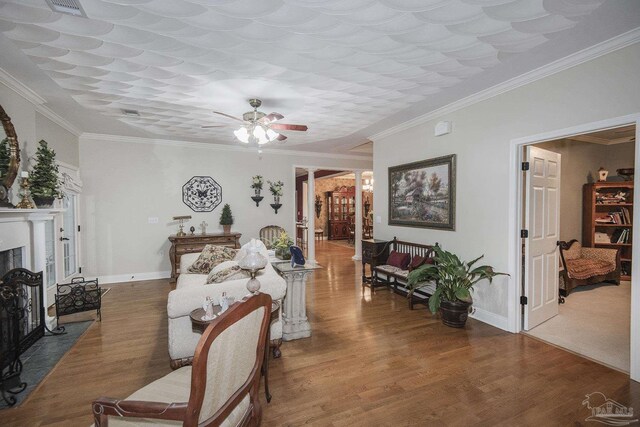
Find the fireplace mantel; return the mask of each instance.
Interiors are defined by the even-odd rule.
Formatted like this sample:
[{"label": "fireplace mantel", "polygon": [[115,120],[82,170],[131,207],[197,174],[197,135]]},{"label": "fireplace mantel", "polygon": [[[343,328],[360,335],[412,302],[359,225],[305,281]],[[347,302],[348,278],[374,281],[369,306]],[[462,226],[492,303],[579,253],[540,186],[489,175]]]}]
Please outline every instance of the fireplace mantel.
[{"label": "fireplace mantel", "polygon": [[48,217],[65,211],[65,209],[57,208],[49,208],[27,209],[22,209],[0,208],[0,221],[6,222],[8,220],[26,220],[37,219],[38,216],[44,216]]}]

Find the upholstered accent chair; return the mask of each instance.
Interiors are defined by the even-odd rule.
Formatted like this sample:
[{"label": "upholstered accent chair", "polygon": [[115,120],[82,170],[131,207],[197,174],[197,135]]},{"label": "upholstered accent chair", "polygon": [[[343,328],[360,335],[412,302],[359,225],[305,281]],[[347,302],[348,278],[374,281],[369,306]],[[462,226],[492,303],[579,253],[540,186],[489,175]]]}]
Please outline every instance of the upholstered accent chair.
[{"label": "upholstered accent chair", "polygon": [[95,423],[97,427],[118,426],[155,426],[159,425],[210,426],[260,425],[262,413],[258,395],[272,300],[268,294],[257,294],[234,304],[208,326],[198,344],[192,365],[178,369],[135,392],[125,400],[120,400],[102,397],[94,401],[92,405]]},{"label": "upholstered accent chair", "polygon": [[282,232],[286,232],[282,227],[274,225],[270,225],[264,227],[260,230],[259,235],[260,240],[264,243],[267,249],[273,249],[273,246],[280,236]]},{"label": "upholstered accent chair", "polygon": [[608,282],[620,284],[621,267],[620,254],[618,249],[608,248],[600,248],[584,247],[576,240],[574,239],[568,242],[560,241],[558,243],[563,270],[560,277],[560,291],[562,295],[566,296],[577,286]]}]

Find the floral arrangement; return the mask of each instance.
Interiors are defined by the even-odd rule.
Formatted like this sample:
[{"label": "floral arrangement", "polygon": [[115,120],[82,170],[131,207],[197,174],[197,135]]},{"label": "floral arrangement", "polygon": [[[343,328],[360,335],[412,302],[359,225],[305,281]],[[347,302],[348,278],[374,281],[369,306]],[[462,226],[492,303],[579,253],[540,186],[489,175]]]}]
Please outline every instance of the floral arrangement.
[{"label": "floral arrangement", "polygon": [[272,182],[273,181],[268,181],[268,183],[270,187],[270,191],[272,195],[278,197],[283,195],[282,189],[284,185],[282,181]]},{"label": "floral arrangement", "polygon": [[283,231],[280,235],[278,239],[273,243],[273,247],[277,249],[284,249],[288,250],[291,245],[293,245],[293,240],[289,237],[287,233]]},{"label": "floral arrangement", "polygon": [[255,189],[256,190],[262,190],[263,186],[263,178],[261,175],[257,175],[252,177],[252,183],[251,188]]}]

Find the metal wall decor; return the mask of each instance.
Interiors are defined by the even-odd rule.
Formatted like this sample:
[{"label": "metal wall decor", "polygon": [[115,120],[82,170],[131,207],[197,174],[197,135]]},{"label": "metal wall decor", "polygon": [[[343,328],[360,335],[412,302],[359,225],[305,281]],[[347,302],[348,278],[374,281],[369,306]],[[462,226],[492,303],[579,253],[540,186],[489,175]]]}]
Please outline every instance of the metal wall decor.
[{"label": "metal wall decor", "polygon": [[407,164],[392,167],[388,168],[389,190],[389,225],[396,225],[451,230],[455,230],[455,199],[456,155],[450,155]]},{"label": "metal wall decor", "polygon": [[222,202],[222,187],[212,178],[208,176],[193,176],[182,188],[182,192],[183,202],[195,212],[211,212]]}]

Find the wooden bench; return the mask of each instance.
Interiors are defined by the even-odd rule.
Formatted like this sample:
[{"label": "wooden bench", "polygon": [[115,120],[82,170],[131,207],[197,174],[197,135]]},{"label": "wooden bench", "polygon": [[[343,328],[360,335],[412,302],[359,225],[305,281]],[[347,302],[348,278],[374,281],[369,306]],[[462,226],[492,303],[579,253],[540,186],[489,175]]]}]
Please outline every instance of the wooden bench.
[{"label": "wooden bench", "polygon": [[[408,295],[407,281],[408,271],[384,264],[378,265],[377,263],[372,269],[372,281],[371,286],[372,290],[379,286],[386,286],[393,292],[404,296]],[[388,242],[379,253],[390,253],[393,251],[410,254],[410,259],[417,255],[422,257],[431,258],[435,257],[433,248],[439,244],[427,245],[401,241],[394,237],[394,239]],[[429,298],[435,290],[435,281],[432,286],[426,287],[415,291],[408,302],[410,310],[413,306],[416,303],[427,305]],[[384,278],[380,276],[384,274]]]}]

